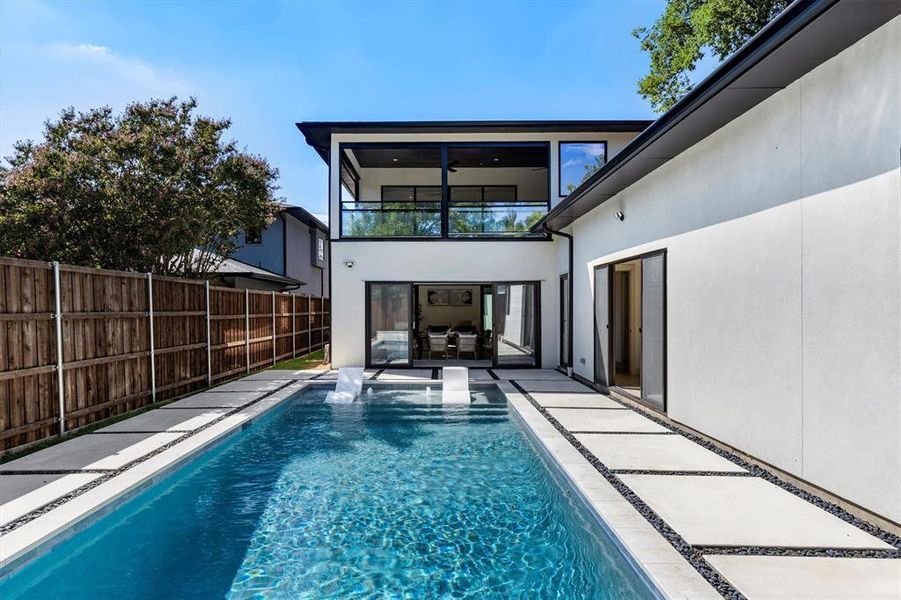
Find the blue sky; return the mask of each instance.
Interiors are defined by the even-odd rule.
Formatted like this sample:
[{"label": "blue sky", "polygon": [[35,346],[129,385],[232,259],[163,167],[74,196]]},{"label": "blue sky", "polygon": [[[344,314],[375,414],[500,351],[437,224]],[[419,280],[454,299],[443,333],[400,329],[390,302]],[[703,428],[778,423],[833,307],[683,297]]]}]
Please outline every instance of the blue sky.
[{"label": "blue sky", "polygon": [[280,172],[281,197],[321,215],[326,209],[326,167],[292,124],[302,120],[535,119],[653,118],[649,105],[636,94],[636,83],[648,65],[630,32],[637,26],[650,25],[663,10],[664,1],[515,2],[240,2],[218,3],[186,2],[16,2],[0,1],[0,155],[8,156],[16,139],[40,137],[42,123],[70,104],[80,110],[105,104],[120,110],[128,101],[173,95],[197,97],[203,114],[233,119],[231,135],[249,151],[265,156]]}]

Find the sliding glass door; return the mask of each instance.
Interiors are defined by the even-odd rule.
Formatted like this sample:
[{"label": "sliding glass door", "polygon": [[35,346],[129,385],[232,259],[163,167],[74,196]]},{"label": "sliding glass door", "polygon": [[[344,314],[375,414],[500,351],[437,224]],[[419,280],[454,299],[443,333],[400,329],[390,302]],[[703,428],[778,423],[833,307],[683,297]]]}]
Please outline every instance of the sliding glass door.
[{"label": "sliding glass door", "polygon": [[610,270],[608,265],[594,268],[594,336],[595,340],[594,365],[594,382],[604,389],[608,388],[610,384],[609,368],[610,364],[610,332],[609,324],[610,312],[609,308],[610,290]]},{"label": "sliding glass door", "polygon": [[412,362],[411,344],[413,295],[413,286],[409,283],[367,283],[366,287],[367,301],[366,305],[367,353],[367,364],[373,366],[410,366]]},{"label": "sliding glass door", "polygon": [[661,411],[665,410],[665,253],[644,256],[641,261],[641,396],[644,401]]},{"label": "sliding glass door", "polygon": [[494,285],[494,327],[495,351],[494,364],[498,367],[516,366],[521,367],[531,367],[538,366],[539,338],[539,285],[535,283],[505,283]]}]

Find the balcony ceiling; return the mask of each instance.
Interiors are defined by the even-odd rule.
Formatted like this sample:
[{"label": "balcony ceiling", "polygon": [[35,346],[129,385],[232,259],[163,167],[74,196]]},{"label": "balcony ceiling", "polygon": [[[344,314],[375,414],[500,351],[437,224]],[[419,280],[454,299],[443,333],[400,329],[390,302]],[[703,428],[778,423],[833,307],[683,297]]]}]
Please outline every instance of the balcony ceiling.
[{"label": "balcony ceiling", "polygon": [[[448,156],[449,164],[455,168],[528,167],[548,167],[548,152],[546,147],[532,147],[458,148],[450,148]],[[357,163],[363,168],[441,168],[440,149],[425,147],[397,148],[371,148],[347,149],[347,152],[352,152]]]}]

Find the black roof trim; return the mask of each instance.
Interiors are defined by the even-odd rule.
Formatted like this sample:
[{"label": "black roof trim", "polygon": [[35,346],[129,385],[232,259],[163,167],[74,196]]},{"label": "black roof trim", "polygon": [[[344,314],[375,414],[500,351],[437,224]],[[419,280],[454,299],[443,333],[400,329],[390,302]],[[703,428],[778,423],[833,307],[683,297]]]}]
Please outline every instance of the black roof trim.
[{"label": "black roof trim", "polygon": [[289,285],[293,285],[298,287],[307,285],[307,283],[299,280],[275,274],[271,275],[250,271],[246,272],[229,272],[217,273],[218,277],[229,278],[239,277],[249,279],[272,282]]},{"label": "black roof trim", "polygon": [[311,213],[302,207],[290,205],[283,205],[280,209],[296,219],[309,226],[318,229],[327,234],[329,233],[329,227]]},{"label": "black roof trim", "polygon": [[690,91],[674,106],[655,121],[601,168],[549,212],[532,230],[561,229],[742,114],[901,13],[901,3],[879,0],[799,0],[789,6]]},{"label": "black roof trim", "polygon": [[648,120],[470,120],[466,121],[317,121],[299,122],[295,125],[303,134],[308,144],[314,148],[324,160],[328,161],[330,136],[334,133],[486,133],[601,132],[618,132],[633,133],[642,131],[654,121]]}]

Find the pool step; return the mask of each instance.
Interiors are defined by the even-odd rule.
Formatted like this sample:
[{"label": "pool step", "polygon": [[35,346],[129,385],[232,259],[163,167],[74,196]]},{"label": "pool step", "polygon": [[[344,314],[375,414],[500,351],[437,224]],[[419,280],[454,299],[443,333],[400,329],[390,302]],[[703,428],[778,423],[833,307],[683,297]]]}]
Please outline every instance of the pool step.
[{"label": "pool step", "polygon": [[339,371],[335,390],[328,392],[325,402],[331,404],[344,404],[351,403],[361,394],[364,369],[361,367],[341,367]]},{"label": "pool step", "polygon": [[468,368],[464,367],[444,367],[442,370],[442,404],[471,404],[471,399],[469,385]]}]

